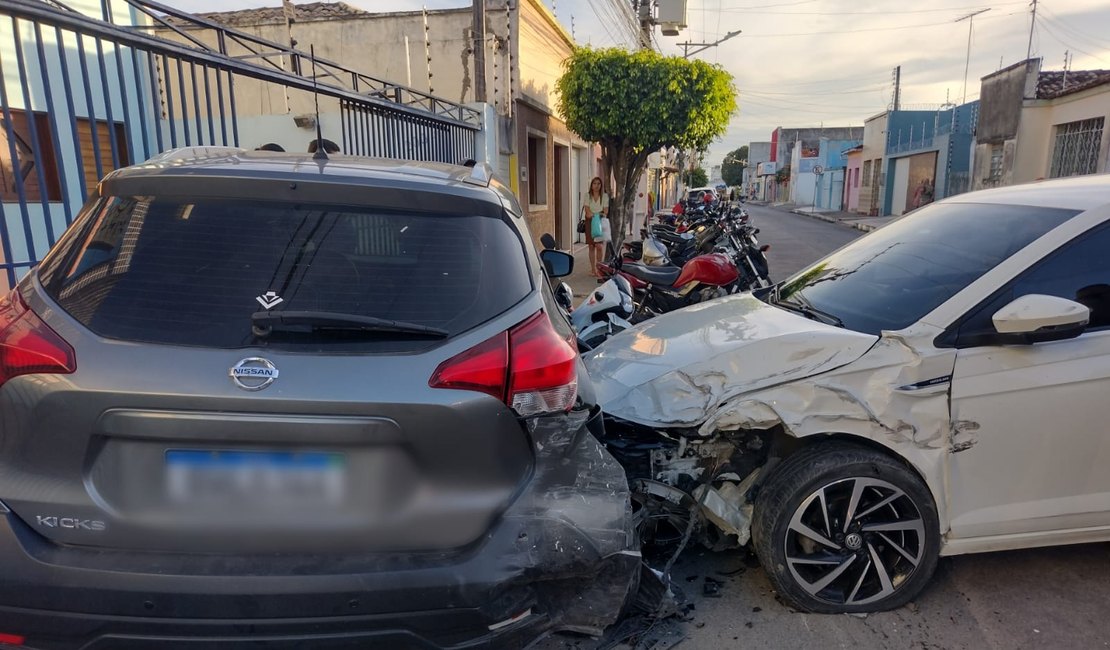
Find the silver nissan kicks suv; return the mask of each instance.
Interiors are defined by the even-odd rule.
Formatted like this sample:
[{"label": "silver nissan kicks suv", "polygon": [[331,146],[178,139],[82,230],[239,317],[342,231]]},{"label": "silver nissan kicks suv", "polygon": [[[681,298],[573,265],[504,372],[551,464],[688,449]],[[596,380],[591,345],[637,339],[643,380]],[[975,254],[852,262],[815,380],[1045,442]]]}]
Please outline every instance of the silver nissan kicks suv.
[{"label": "silver nissan kicks suv", "polygon": [[47,257],[0,304],[0,641],[37,648],[259,647],[365,648],[520,647],[553,629],[597,633],[617,617],[641,570],[624,471],[595,440],[602,420],[570,329],[552,297],[548,278],[570,273],[573,260],[564,252],[537,253],[515,198],[480,165],[467,166],[195,148],[170,152],[109,175]]}]

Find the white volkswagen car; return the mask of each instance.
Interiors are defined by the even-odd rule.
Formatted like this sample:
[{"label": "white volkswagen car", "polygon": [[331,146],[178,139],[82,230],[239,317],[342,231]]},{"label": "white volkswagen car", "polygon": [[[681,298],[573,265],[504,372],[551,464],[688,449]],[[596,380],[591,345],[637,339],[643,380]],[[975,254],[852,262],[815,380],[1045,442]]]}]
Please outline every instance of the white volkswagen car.
[{"label": "white volkswagen car", "polygon": [[757,298],[746,293],[670,313],[616,336],[586,357],[612,431],[651,431],[672,446],[653,453],[636,479],[688,492],[723,531],[752,544],[778,591],[802,610],[835,613],[888,609],[907,603],[926,585],[941,555],[1110,540],[1110,175],[1101,175],[974,192],[932,204],[840,249]]}]

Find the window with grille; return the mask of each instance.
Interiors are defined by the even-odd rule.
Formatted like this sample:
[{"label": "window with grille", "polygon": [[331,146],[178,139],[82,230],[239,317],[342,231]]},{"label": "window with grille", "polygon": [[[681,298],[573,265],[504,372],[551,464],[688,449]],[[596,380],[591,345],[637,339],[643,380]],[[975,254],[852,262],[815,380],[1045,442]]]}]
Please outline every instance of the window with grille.
[{"label": "window with grille", "polygon": [[[14,108],[8,110],[10,125],[0,114],[0,201],[18,201],[20,186],[27,201],[62,201],[61,169],[56,159],[54,144],[55,137],[48,114],[44,112],[28,112]],[[103,176],[117,168],[130,165],[125,127],[123,123],[77,117],[75,122],[80,152],[81,173],[84,177],[84,187],[91,191]],[[120,164],[114,164],[113,151]]]},{"label": "window with grille", "polygon": [[991,146],[990,163],[990,167],[988,181],[1001,181],[1003,168],[1003,146],[999,144],[995,144]]},{"label": "window with grille", "polygon": [[45,197],[49,201],[62,200],[58,166],[54,156],[53,139],[48,114],[39,112],[31,113],[17,109],[7,109],[10,121],[0,115],[0,201],[17,201],[21,190],[27,201],[38,201]]},{"label": "window with grille", "polygon": [[1050,178],[1062,177],[1096,173],[1098,158],[1104,125],[1104,117],[1099,117],[1057,125],[1050,172]]},{"label": "window with grille", "polygon": [[872,165],[872,161],[868,160],[863,162],[863,186],[866,187],[870,186],[871,172]]}]

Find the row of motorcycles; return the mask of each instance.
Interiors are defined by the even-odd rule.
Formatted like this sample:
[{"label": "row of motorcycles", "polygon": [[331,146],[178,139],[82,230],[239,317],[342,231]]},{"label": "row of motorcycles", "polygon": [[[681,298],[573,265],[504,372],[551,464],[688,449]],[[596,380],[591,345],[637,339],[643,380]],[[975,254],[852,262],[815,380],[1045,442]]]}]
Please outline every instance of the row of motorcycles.
[{"label": "row of motorcycles", "polygon": [[[611,336],[657,315],[731,294],[771,286],[766,254],[770,247],[759,243],[756,237],[759,232],[742,206],[719,203],[689,202],[669,215],[662,216],[648,229],[641,230],[641,241],[624,243],[621,254],[598,266],[608,279],[573,309],[571,288],[564,284],[556,291],[559,302],[568,313],[577,332],[580,350],[590,350]],[[545,234],[542,239],[547,246],[554,247],[554,239]]]}]

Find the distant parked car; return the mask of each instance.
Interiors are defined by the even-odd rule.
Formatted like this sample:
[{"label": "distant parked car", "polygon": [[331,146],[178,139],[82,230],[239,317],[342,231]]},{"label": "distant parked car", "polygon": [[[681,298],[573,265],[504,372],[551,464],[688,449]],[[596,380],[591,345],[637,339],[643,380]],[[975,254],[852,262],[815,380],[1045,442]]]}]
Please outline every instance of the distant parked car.
[{"label": "distant parked car", "polygon": [[942,555],[1110,540],[1110,441],[1110,176],[1101,175],[968,193],[932,204],[844,247],[764,293],[764,302],[746,293],[672,312],[617,335],[586,356],[612,435],[638,441],[630,450],[654,450],[638,476],[639,496],[664,495],[664,504],[700,503],[708,525],[753,546],[777,591],[796,607],[812,612],[864,612],[898,607],[920,594]]},{"label": "distant parked car", "polygon": [[595,439],[602,423],[591,384],[573,344],[574,332],[555,304],[548,279],[571,273],[573,258],[559,251],[536,252],[517,202],[486,168],[220,149],[179,150],[109,175],[50,254],[0,304],[0,639],[37,648],[148,648],[187,645],[336,648],[522,646],[552,628],[597,633],[615,620],[641,570],[624,471]]},{"label": "distant parked car", "polygon": [[704,201],[704,198],[707,194],[711,196],[713,201],[717,200],[719,195],[716,189],[712,187],[706,186],[705,187],[691,188],[687,190],[686,201],[688,203],[698,204]]}]

